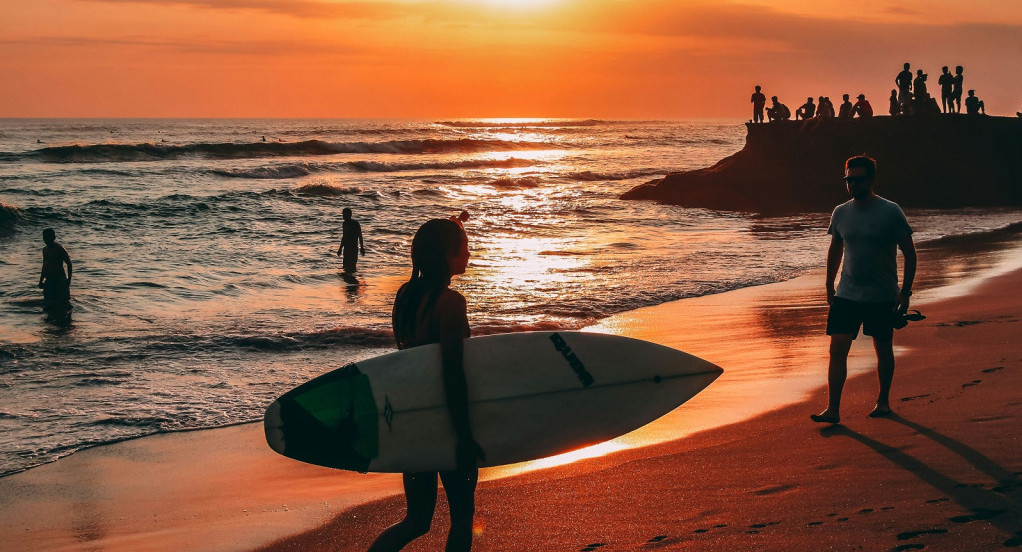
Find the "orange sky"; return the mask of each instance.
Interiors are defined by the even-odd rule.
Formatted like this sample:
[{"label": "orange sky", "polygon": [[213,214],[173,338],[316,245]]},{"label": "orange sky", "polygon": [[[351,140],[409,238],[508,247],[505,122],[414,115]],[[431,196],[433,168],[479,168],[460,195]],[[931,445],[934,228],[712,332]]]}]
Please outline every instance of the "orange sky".
[{"label": "orange sky", "polygon": [[743,2],[683,0],[0,0],[0,117],[580,117],[639,118],[747,117],[753,84],[795,108],[809,96],[867,93],[878,112],[886,112],[886,99],[903,61],[928,71],[932,93],[942,65],[965,65],[966,88],[975,88],[991,113],[1012,115],[1022,107],[1022,3],[1018,0],[857,0],[747,0]]}]

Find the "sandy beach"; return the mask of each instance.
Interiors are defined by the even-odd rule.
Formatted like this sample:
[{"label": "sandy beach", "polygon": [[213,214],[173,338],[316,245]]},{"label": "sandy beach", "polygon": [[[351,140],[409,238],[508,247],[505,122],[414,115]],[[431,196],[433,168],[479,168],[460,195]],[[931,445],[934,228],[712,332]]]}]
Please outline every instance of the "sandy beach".
[{"label": "sandy beach", "polygon": [[[826,345],[821,274],[633,311],[606,319],[592,330],[626,334],[683,349],[724,366],[726,376],[684,407],[641,431],[617,441],[621,447],[658,443],[509,477],[494,470],[478,488],[476,550],[915,550],[987,550],[1022,545],[1022,485],[1018,433],[1022,402],[1015,391],[1022,382],[1022,358],[1017,349],[1022,301],[1006,291],[1022,284],[1019,255],[986,243],[942,243],[922,250],[918,305],[929,318],[897,333],[898,363],[893,398],[897,415],[886,420],[866,419],[876,388],[869,343],[860,339],[854,349],[841,426],[818,426],[807,419],[824,404]],[[398,479],[392,475],[338,476],[338,472],[305,465],[274,455],[264,444],[258,423],[221,429],[155,436],[82,451],[57,462],[0,479],[0,528],[6,550],[364,550],[373,537],[403,514]],[[440,550],[448,521],[442,499],[430,534],[407,549]]]}]

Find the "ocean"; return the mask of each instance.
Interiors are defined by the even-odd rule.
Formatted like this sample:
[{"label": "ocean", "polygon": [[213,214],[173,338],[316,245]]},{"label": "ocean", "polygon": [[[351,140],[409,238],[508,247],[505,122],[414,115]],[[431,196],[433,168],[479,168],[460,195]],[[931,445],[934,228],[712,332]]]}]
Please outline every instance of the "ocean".
[{"label": "ocean", "polygon": [[[788,279],[823,265],[828,240],[826,212],[773,217],[618,200],[631,187],[671,172],[707,166],[743,148],[745,131],[741,121],[473,120],[156,120],[0,119],[0,476],[17,472],[95,445],[156,433],[215,427],[260,419],[265,405],[290,388],[322,372],[394,349],[389,314],[394,291],[410,276],[409,243],[416,228],[425,220],[469,211],[470,267],[453,285],[468,298],[470,320],[476,334],[585,327],[609,315],[659,303]],[[52,227],[74,262],[71,322],[47,320],[38,284],[43,228]],[[908,211],[917,241],[997,230],[1022,220],[1016,208],[948,211]],[[354,274],[343,274],[336,253],[343,207],[351,207],[365,234],[366,253]],[[839,167],[833,180],[819,185],[842,186]]]}]

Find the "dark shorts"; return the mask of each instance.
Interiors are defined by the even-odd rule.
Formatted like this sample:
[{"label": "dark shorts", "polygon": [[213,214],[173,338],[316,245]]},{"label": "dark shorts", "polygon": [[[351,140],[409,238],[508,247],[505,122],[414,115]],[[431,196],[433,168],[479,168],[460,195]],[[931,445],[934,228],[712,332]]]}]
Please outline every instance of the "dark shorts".
[{"label": "dark shorts", "polygon": [[861,325],[863,334],[881,341],[889,341],[893,339],[894,310],[897,305],[893,302],[887,302],[871,303],[854,301],[838,297],[834,297],[829,310],[826,331],[827,335],[843,334],[852,335],[854,340],[858,333]]}]

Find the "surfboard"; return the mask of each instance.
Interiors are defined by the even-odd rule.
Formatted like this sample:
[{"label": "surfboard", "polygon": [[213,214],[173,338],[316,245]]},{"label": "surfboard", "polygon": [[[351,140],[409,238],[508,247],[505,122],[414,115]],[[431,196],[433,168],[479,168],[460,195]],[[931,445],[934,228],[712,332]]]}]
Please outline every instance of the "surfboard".
[{"label": "surfboard", "polygon": [[[581,332],[527,332],[470,338],[465,341],[464,363],[472,431],[487,456],[481,467],[514,463],[555,455],[618,437],[666,414],[700,392],[722,373],[722,369],[695,356],[661,345],[625,337]],[[267,408],[263,423],[268,446],[284,456],[320,466],[364,472],[410,472],[455,470],[455,436],[445,396],[438,343],[390,353],[339,368],[309,381],[282,395]]]}]

